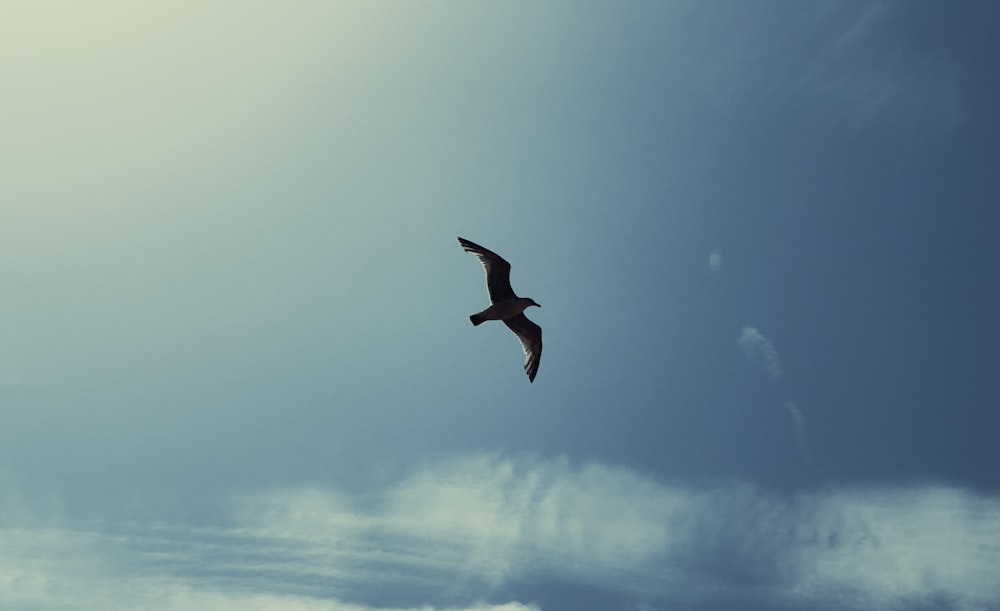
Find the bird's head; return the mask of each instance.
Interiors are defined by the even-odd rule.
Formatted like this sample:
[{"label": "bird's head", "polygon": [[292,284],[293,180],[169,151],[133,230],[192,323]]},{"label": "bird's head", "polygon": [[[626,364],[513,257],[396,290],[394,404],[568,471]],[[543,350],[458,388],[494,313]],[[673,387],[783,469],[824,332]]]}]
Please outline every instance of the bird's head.
[{"label": "bird's head", "polygon": [[537,302],[532,299],[529,299],[530,303],[529,302],[528,307],[532,306],[541,307]]}]

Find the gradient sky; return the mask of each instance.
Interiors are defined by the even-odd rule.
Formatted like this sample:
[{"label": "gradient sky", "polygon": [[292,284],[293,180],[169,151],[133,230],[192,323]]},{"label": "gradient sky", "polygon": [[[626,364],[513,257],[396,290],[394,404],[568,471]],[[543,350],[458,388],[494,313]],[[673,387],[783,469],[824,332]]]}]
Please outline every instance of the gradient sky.
[{"label": "gradient sky", "polygon": [[[13,2],[0,6],[0,416],[0,610],[625,611],[982,609],[1000,607],[1000,227],[998,5],[991,1],[356,2]],[[498,322],[473,328],[466,317],[488,305],[481,267],[455,240],[460,235],[510,260],[514,289],[543,305],[528,314],[544,328],[545,350],[535,384],[527,383],[517,340]]]}]

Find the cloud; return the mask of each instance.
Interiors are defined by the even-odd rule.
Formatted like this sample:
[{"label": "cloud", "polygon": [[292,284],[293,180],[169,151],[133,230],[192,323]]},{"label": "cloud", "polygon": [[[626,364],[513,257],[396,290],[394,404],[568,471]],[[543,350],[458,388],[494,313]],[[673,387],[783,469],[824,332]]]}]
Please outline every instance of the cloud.
[{"label": "cloud", "polygon": [[833,112],[846,113],[856,127],[866,128],[880,121],[910,129],[927,128],[951,129],[961,122],[963,111],[955,66],[913,48],[907,37],[898,31],[900,23],[906,23],[907,2],[884,1],[852,6],[846,4],[828,12],[816,25],[831,32],[827,44],[811,53],[800,56],[809,58],[809,62],[800,65],[800,77],[795,89],[816,100],[823,100]]},{"label": "cloud", "polygon": [[966,112],[962,93],[960,59],[936,53],[932,46],[917,44],[923,37],[914,34],[914,26],[927,16],[914,14],[916,3],[894,0],[878,0],[863,3],[841,2],[818,2],[773,6],[768,11],[754,5],[727,7],[726,15],[745,25],[737,37],[727,26],[711,32],[711,52],[716,61],[711,70],[699,69],[694,77],[694,87],[720,99],[737,94],[743,105],[785,114],[791,108],[810,111],[817,121],[855,129],[888,128],[899,134],[949,131],[960,125]]},{"label": "cloud", "polygon": [[718,271],[722,267],[723,263],[722,253],[717,250],[710,253],[709,258],[709,264],[711,271]]},{"label": "cloud", "polygon": [[802,457],[807,460],[810,458],[810,454],[807,442],[805,430],[805,418],[798,406],[793,400],[785,403],[783,407],[789,414],[793,422],[795,442],[798,449]]},{"label": "cloud", "polygon": [[320,486],[268,490],[233,498],[230,522],[212,527],[127,523],[0,527],[0,599],[19,608],[186,609],[416,610],[539,611],[530,601],[510,600],[518,583],[550,580],[610,589],[638,603],[698,608],[739,605],[743,608],[878,609],[911,608],[946,603],[952,609],[975,609],[1000,604],[994,569],[1000,562],[1000,499],[952,487],[935,486],[832,490],[792,495],[769,494],[739,481],[709,487],[668,485],[631,470],[597,463],[575,465],[566,460],[477,454],[427,463],[395,482],[364,494],[351,494]]},{"label": "cloud", "polygon": [[777,379],[781,377],[781,365],[776,351],[771,341],[753,326],[745,326],[742,330],[739,340],[739,344],[748,358],[760,363],[771,377]]},{"label": "cloud", "polygon": [[796,583],[796,591],[807,597],[828,597],[855,608],[880,602],[881,606],[916,607],[931,601],[947,601],[954,608],[982,608],[1000,603],[1000,590],[995,581],[996,556],[1000,553],[1000,499],[979,497],[955,488],[922,487],[922,488],[836,492],[816,498],[805,528],[795,537],[797,544],[782,560],[789,575]]},{"label": "cloud", "polygon": [[[491,603],[476,601],[465,604],[438,606],[427,605],[409,606],[376,605],[341,600],[335,595],[288,591],[275,582],[271,573],[288,569],[274,558],[262,564],[251,549],[239,543],[233,533],[210,531],[170,531],[154,524],[146,535],[113,530],[34,529],[0,530],[0,609],[44,609],[128,611],[449,611],[541,611],[536,605],[517,602]],[[229,580],[235,564],[247,564],[247,581]],[[267,550],[272,547],[266,539],[255,539]],[[212,545],[205,542],[216,537],[223,538]],[[262,578],[260,583],[249,575],[254,573]]]},{"label": "cloud", "polygon": [[380,557],[364,565],[377,569],[373,574],[410,574],[419,567],[422,578],[437,576],[425,582],[414,579],[412,586],[437,590],[443,581],[464,583],[471,593],[538,572],[612,586],[623,572],[635,579],[654,579],[656,562],[671,541],[687,537],[681,532],[670,535],[667,531],[674,517],[686,513],[692,500],[633,472],[594,464],[575,469],[565,460],[543,461],[476,455],[427,465],[379,495],[371,505],[363,508],[350,498],[315,489],[269,493],[243,500],[240,521],[272,536],[310,546],[318,540],[337,542],[380,540]]}]

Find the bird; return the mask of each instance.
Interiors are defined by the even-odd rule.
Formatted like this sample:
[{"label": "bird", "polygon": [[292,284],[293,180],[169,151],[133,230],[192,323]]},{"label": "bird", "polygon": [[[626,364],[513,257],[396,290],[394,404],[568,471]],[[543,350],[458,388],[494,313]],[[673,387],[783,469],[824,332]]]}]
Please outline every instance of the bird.
[{"label": "bird", "polygon": [[525,355],[524,369],[531,384],[535,379],[539,366],[542,349],[542,328],[523,315],[526,308],[532,306],[541,307],[533,298],[518,297],[512,289],[509,278],[511,266],[507,261],[494,252],[459,236],[458,241],[465,251],[475,255],[484,267],[488,292],[491,304],[488,308],[469,317],[473,325],[477,326],[486,320],[502,320],[518,339]]}]

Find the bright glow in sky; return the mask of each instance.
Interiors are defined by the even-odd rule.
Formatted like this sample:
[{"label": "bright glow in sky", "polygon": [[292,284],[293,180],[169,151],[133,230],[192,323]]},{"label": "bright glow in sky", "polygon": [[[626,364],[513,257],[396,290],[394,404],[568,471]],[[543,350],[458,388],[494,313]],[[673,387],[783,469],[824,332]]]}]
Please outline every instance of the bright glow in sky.
[{"label": "bright glow in sky", "polygon": [[[873,2],[426,3],[102,2],[97,6],[52,0],[0,6],[0,281],[0,609],[438,611],[980,609],[1000,606],[999,317],[1000,213],[996,175],[996,9],[991,3]],[[519,344],[501,323],[471,327],[467,317],[488,305],[481,268],[457,243],[459,235],[497,251],[511,262],[514,289],[544,305],[530,314],[544,329],[545,352],[536,382],[528,385]]]}]

